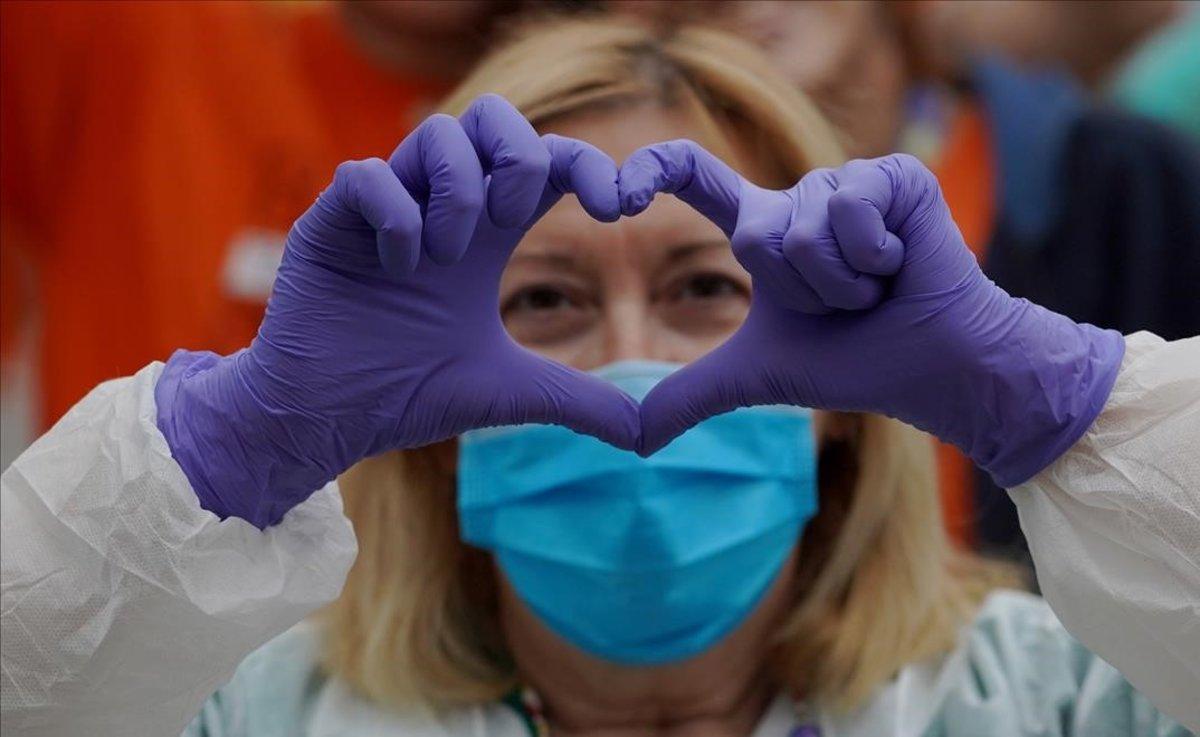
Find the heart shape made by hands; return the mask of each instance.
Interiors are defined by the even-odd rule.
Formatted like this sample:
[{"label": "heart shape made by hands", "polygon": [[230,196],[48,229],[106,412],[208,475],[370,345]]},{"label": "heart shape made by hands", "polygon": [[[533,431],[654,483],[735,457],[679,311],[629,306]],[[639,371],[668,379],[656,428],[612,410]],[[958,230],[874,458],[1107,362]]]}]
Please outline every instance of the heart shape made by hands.
[{"label": "heart shape made by hands", "polygon": [[[183,352],[172,357],[156,387],[160,427],[202,499],[220,509],[222,489],[258,488],[254,509],[225,511],[267,524],[360,459],[391,449],[423,446],[481,426],[556,423],[647,455],[708,416],[749,405],[778,404],[879,413],[903,420],[961,448],[1003,485],[1026,479],[1073,443],[1102,407],[1124,351],[1120,334],[1091,328],[1009,296],[984,276],[957,229],[933,175],[913,157],[897,155],[811,171],[792,187],[778,192],[757,187],[694,142],[672,141],[644,147],[618,167],[608,156],[582,141],[537,132],[504,98],[485,94],[459,118],[433,115],[402,141],[390,158],[348,162],[291,230],[263,323],[250,348],[229,357]],[[724,344],[664,379],[639,404],[610,384],[519,347],[504,329],[499,312],[499,283],[509,257],[530,226],[566,193],[574,193],[588,214],[604,222],[642,212],[658,192],[672,193],[720,227],[754,283],[748,318]]]}]

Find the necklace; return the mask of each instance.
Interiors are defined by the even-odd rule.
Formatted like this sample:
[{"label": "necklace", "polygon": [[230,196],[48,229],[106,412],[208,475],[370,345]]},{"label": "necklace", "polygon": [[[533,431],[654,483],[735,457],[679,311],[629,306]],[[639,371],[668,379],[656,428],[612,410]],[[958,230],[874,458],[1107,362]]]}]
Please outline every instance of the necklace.
[{"label": "necklace", "polygon": [[[550,730],[541,698],[533,689],[527,686],[522,686],[505,698],[504,702],[513,708],[524,721],[530,737],[550,737]],[[822,731],[808,710],[798,703],[794,703],[793,706],[797,724],[789,730],[788,737],[822,737]]]}]

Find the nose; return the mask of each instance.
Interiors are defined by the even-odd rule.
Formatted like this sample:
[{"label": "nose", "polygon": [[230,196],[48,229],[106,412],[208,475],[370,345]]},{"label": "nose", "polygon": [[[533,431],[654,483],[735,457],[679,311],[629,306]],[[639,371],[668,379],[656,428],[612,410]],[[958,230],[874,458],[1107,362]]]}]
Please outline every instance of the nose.
[{"label": "nose", "polygon": [[610,301],[605,314],[603,360],[604,364],[628,360],[655,358],[648,301],[629,295]]}]

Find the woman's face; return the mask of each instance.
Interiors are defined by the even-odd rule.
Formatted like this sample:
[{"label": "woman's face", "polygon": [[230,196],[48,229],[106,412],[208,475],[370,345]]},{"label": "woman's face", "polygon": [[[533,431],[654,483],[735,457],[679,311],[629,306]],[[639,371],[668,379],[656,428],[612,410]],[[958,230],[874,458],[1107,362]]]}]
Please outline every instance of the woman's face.
[{"label": "woman's face", "polygon": [[[505,327],[518,343],[556,360],[586,371],[619,360],[640,359],[687,363],[718,345],[742,324],[749,307],[751,280],[733,257],[727,239],[715,225],[674,197],[661,195],[645,213],[613,223],[595,222],[568,196],[534,226],[515,251],[501,281],[500,304]],[[597,115],[577,116],[545,130],[591,142],[619,163],[638,148],[656,141],[687,137],[703,141],[701,132],[682,115],[647,107]]]},{"label": "woman's face", "polygon": [[[688,364],[719,345],[741,325],[749,311],[751,279],[734,258],[727,237],[713,224],[674,196],[660,195],[644,213],[612,223],[600,223],[586,214],[572,196],[564,198],[536,224],[517,247],[503,275],[500,288],[500,308],[505,327],[518,344],[572,367],[588,370],[621,360],[644,359]],[[688,137],[706,146],[705,132],[685,114],[648,105],[640,108],[574,116],[540,131],[586,140],[620,163],[638,148],[656,142]],[[816,411],[814,421],[819,443],[832,435],[844,435],[853,431],[853,423],[840,415]],[[729,164],[754,180],[755,166],[736,157]]]},{"label": "woman's face", "polygon": [[[675,197],[663,194],[640,216],[603,224],[590,218],[572,197],[565,198],[532,228],[514,252],[501,281],[500,306],[506,329],[522,346],[585,371],[619,360],[646,359],[687,364],[721,343],[740,326],[749,311],[751,280],[732,255],[727,237],[714,225]],[[591,659],[553,636],[500,576],[501,623],[518,664],[536,688],[553,689],[562,673],[599,675],[597,681],[612,684],[614,677],[633,698],[649,693],[670,693],[680,683],[702,683],[709,675],[718,674],[722,683],[735,673],[747,680],[762,667],[761,656],[794,598],[792,577],[795,549],[770,590],[743,624],[713,648],[683,663],[632,672]],[[542,130],[588,141],[620,163],[643,144],[689,137],[705,145],[705,133],[684,115],[650,106],[638,109],[575,117]],[[818,412],[815,421],[819,442],[832,415]],[[729,162],[753,178],[754,172],[735,159]]]}]

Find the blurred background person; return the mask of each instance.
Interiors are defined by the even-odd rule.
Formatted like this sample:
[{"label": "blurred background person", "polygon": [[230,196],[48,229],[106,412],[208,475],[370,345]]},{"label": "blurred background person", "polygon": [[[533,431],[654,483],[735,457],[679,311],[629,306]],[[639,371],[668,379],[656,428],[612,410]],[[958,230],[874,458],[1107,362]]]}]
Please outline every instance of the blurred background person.
[{"label": "blurred background person", "polygon": [[[958,210],[976,213],[978,256],[988,274],[1010,293],[1044,303],[1078,319],[1124,330],[1151,329],[1179,338],[1200,333],[1200,305],[1193,285],[1200,281],[1200,177],[1197,139],[1188,137],[1200,120],[1200,67],[1188,60],[1196,51],[1179,53],[1178,35],[1196,40],[1195,15],[1177,2],[988,2],[971,5],[971,15],[951,3],[920,1],[890,5],[892,24],[904,42],[906,66],[912,75],[901,144],[936,165]],[[972,531],[985,548],[1024,555],[1025,542],[1005,493],[976,470],[964,484],[966,466],[951,448],[943,448],[943,473],[949,495],[971,486]],[[1155,104],[1164,86],[1177,105]],[[1124,69],[1124,94],[1113,96],[1113,85]],[[1127,61],[1141,50],[1143,72]],[[1160,113],[1158,123],[1140,113]],[[1113,102],[1127,100],[1127,110]]]},{"label": "blurred background person", "polygon": [[99,381],[124,374],[182,344],[227,353],[253,337],[292,218],[305,209],[340,160],[384,154],[475,61],[499,20],[514,10],[517,3],[482,0],[429,2],[300,3],[2,3],[0,29],[0,81],[3,123],[0,214],[3,231],[3,465]]},{"label": "blurred background person", "polygon": [[[1176,130],[1095,100],[1086,85],[1099,85],[1129,51],[1156,31],[1193,18],[1173,3],[1078,3],[768,2],[614,3],[614,7],[666,24],[685,16],[714,24],[754,40],[795,84],[809,92],[840,130],[849,153],[865,158],[900,149],[918,155],[936,172],[959,227],[988,275],[1008,291],[1080,320],[1126,332],[1144,329],[1175,339],[1200,333],[1200,301],[1195,298],[1200,268],[1200,159],[1195,142]],[[944,509],[958,541],[1022,556],[1024,546],[1015,513],[1001,492],[951,448],[943,447],[940,460]],[[1072,26],[1069,39],[1053,30]],[[1095,37],[1094,47],[1079,39]]]},{"label": "blurred background person", "polygon": [[1192,1],[1180,20],[1161,29],[1139,46],[1113,75],[1108,85],[1111,98],[1130,109],[1174,125],[1200,140],[1200,5]]},{"label": "blurred background person", "polygon": [[1027,66],[1063,69],[1097,95],[1200,136],[1200,7],[1194,1],[1166,0],[1109,0],[1105,2],[1069,2],[1063,1],[1019,2],[988,0],[971,3],[919,0],[918,48],[932,65],[953,76],[966,60],[981,53],[999,54]]}]

